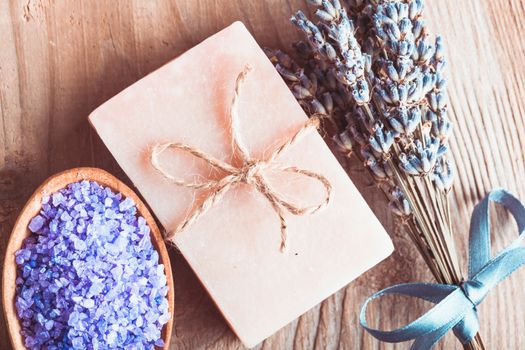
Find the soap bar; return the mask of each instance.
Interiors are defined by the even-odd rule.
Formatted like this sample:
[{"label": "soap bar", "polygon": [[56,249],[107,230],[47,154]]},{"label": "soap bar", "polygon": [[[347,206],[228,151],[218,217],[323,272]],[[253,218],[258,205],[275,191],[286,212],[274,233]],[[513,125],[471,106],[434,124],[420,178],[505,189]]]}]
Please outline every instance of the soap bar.
[{"label": "soap bar", "polygon": [[[187,229],[175,235],[174,242],[211,296],[233,330],[247,347],[254,346],[341,288],[389,255],[393,249],[390,239],[354,185],[315,129],[276,160],[286,166],[295,166],[322,174],[329,180],[333,188],[331,201],[325,209],[310,215],[296,216],[286,213],[288,228],[288,250],[285,254],[279,249],[281,241],[279,218],[268,201],[258,190],[247,184],[237,184]],[[151,164],[150,153],[155,145],[165,142],[180,142],[197,148],[225,162],[234,162],[229,123],[230,106],[237,76],[248,65],[253,68],[244,83],[238,106],[239,131],[252,157],[265,157],[295,133],[306,121],[307,117],[260,47],[242,23],[236,22],[142,79],[97,108],[89,117],[91,123],[120,165],[141,193],[167,232],[174,230],[207,196],[206,190],[181,187],[160,175]],[[323,186],[307,177],[275,171],[265,175],[274,189],[291,201],[303,205],[313,205],[325,196]],[[173,150],[163,154],[160,160],[168,172],[178,179],[216,180],[225,175],[205,162],[184,152]]]}]

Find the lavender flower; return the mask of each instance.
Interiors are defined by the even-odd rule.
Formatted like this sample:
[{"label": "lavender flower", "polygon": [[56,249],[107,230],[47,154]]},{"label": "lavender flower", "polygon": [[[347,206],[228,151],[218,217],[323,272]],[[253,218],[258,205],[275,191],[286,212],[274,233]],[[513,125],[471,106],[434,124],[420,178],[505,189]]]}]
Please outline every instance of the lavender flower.
[{"label": "lavender flower", "polygon": [[306,75],[304,72],[289,56],[278,50],[272,50],[266,49],[266,54],[274,64],[276,68],[288,85],[293,94],[303,107],[310,114],[331,114],[334,108],[334,104],[331,94],[324,92],[319,89],[318,78],[315,74]]},{"label": "lavender flower", "polygon": [[[409,174],[415,176],[427,175],[433,171],[438,161],[444,154],[447,147],[446,143],[451,130],[451,125],[446,115],[446,94],[444,90],[446,83],[442,76],[445,63],[443,56],[442,40],[439,36],[433,44],[429,40],[422,16],[423,4],[421,0],[395,1],[369,7],[374,22],[377,39],[376,49],[384,54],[379,56],[375,62],[377,74],[374,85],[377,91],[377,101],[383,113],[388,119],[391,127],[401,134],[407,146],[402,148],[400,156],[400,168]],[[431,128],[422,127],[422,123],[431,123]]]},{"label": "lavender flower", "polygon": [[369,146],[376,154],[385,155],[389,153],[391,148],[394,143],[395,138],[397,135],[396,131],[386,129],[382,123],[376,123],[373,128],[372,134],[369,138]]},{"label": "lavender flower", "polygon": [[296,45],[302,57],[308,61],[310,73],[307,75],[304,69],[300,68],[296,62],[283,52],[278,50],[265,49],[265,52],[283,78],[294,95],[303,108],[309,115],[318,114],[327,116],[334,134],[332,138],[334,142],[342,152],[348,155],[352,153],[353,149],[351,141],[347,131],[339,131],[343,122],[345,110],[350,109],[351,102],[345,93],[342,85],[337,79],[333,69],[327,69],[326,65],[321,61],[316,61],[312,59],[313,54],[309,47],[301,42]]},{"label": "lavender flower", "polygon": [[394,188],[389,194],[390,201],[389,204],[389,208],[397,215],[404,218],[408,217],[411,213],[410,204],[406,199],[403,193],[399,188]]},{"label": "lavender flower", "polygon": [[312,22],[305,16],[303,12],[299,11],[292,17],[292,21],[300,30],[304,32],[310,45],[312,50],[317,54],[319,58],[328,62],[334,66],[338,80],[346,86],[357,104],[362,104],[370,102],[370,91],[369,86],[366,80],[365,73],[369,69],[370,63],[370,57],[362,53],[359,45],[354,35],[354,26],[347,13],[338,0],[328,1],[329,0],[309,1],[318,7],[316,14],[320,21],[317,25]]},{"label": "lavender flower", "polygon": [[454,177],[454,171],[451,162],[442,157],[435,167],[433,176],[434,182],[439,189],[447,194],[449,192],[452,186]]}]

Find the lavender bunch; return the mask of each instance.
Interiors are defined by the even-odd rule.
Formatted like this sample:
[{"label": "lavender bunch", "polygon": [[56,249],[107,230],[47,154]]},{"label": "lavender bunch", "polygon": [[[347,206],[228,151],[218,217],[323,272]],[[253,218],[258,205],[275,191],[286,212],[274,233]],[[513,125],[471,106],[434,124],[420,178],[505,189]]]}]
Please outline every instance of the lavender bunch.
[{"label": "lavender bunch", "polygon": [[[348,0],[346,4],[338,0],[307,0],[315,9],[315,22],[299,10],[290,21],[303,33],[305,40],[294,45],[298,58],[297,63],[279,50],[267,50],[267,54],[307,113],[322,113],[329,120],[332,128],[329,132],[345,156],[358,158],[372,175],[378,187],[388,200],[389,206],[413,241],[438,282],[449,284],[461,284],[462,278],[453,237],[448,195],[453,184],[454,168],[447,156],[452,124],[447,115],[446,80],[444,76],[445,62],[442,37],[430,38],[423,17],[423,0]],[[481,340],[478,335],[465,349],[484,349]]]}]

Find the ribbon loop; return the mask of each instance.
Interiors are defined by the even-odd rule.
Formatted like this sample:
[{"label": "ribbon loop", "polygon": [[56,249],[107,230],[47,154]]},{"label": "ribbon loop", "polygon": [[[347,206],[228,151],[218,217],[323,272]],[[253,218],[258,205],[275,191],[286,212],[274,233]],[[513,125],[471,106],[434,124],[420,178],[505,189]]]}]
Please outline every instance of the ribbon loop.
[{"label": "ribbon loop", "polygon": [[466,313],[464,318],[453,327],[454,334],[462,344],[468,343],[478,332],[480,328],[479,320],[475,309],[471,309]]},{"label": "ribbon loop", "polygon": [[[230,127],[232,142],[233,154],[238,156],[242,164],[238,167],[217,159],[207,153],[185,144],[177,143],[166,143],[155,145],[150,156],[151,165],[164,177],[177,185],[197,189],[207,189],[209,193],[201,204],[181,223],[166,237],[169,239],[189,226],[214,205],[221,200],[224,195],[233,186],[241,182],[254,187],[267,198],[280,220],[281,232],[281,250],[286,250],[287,232],[287,226],[284,214],[285,210],[294,215],[312,214],[328,205],[331,198],[332,186],[328,179],[322,175],[314,172],[296,167],[282,168],[276,164],[276,160],[289,148],[294,146],[308,131],[316,130],[319,125],[319,116],[314,115],[290,138],[274,151],[270,155],[267,159],[255,159],[251,158],[248,150],[239,134],[238,105],[241,87],[247,75],[251,71],[251,67],[247,66],[236,78],[235,89],[230,108]],[[290,172],[314,179],[324,186],[326,194],[324,199],[317,205],[302,207],[285,199],[269,185],[262,173],[266,169]],[[223,171],[226,175],[219,180],[191,181],[180,180],[162,167],[159,160],[160,155],[170,148],[172,148],[187,152],[195,157],[203,160],[212,167]]]},{"label": "ribbon loop", "polygon": [[[379,340],[396,343],[411,340],[415,340],[411,348],[421,350],[429,349],[451,329],[459,340],[464,344],[472,340],[479,330],[479,322],[477,314],[477,307],[492,288],[511,274],[517,269],[525,264],[525,248],[521,246],[525,233],[525,208],[519,200],[504,190],[497,189],[490,192],[475,208],[472,216],[469,243],[469,279],[459,286],[451,285],[419,283],[402,284],[384,289],[368,298],[361,310],[360,323],[366,330]],[[383,331],[368,327],[366,320],[366,310],[370,301],[389,294],[398,294],[423,299],[437,304],[423,315],[407,325],[392,331]],[[491,252],[489,210],[490,201],[504,206],[511,213],[518,225],[519,237],[493,258]]]},{"label": "ribbon loop", "polygon": [[520,244],[523,239],[525,230],[525,208],[519,200],[503,189],[495,189],[488,194],[474,209],[471,220],[469,244],[469,279],[472,279],[475,274],[479,273],[484,266],[491,260],[492,256],[491,249],[489,203],[494,202],[501,205],[511,213],[517,224],[518,228],[518,239],[511,244],[507,249],[510,249]]}]

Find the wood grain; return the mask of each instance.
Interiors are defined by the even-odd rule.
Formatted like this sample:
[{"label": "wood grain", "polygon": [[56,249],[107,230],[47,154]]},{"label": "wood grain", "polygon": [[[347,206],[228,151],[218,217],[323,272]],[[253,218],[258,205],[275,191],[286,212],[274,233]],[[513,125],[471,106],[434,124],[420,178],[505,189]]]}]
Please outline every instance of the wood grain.
[{"label": "wood grain", "polygon": [[[96,107],[119,91],[236,19],[244,21],[261,45],[286,49],[298,36],[287,20],[295,9],[306,8],[305,2],[297,0],[98,0],[71,1],[67,0],[0,0],[0,259],[4,255],[9,233],[20,208],[37,186],[50,174],[78,166],[97,166],[108,170],[122,179],[127,179],[86,121],[87,115]],[[426,0],[426,14],[431,30],[442,34],[447,44],[450,78],[450,104],[456,132],[450,146],[458,168],[453,207],[459,249],[466,252],[467,230],[472,207],[490,188],[504,186],[525,201],[525,40],[525,3],[520,0],[493,1],[489,0]],[[393,238],[397,249],[393,256],[261,344],[258,349],[408,349],[408,344],[391,345],[379,343],[359,329],[357,318],[360,305],[369,294],[392,283],[431,279],[407,237],[397,231],[380,194],[371,186],[358,163],[345,164],[350,175]],[[171,251],[176,287],[176,317],[171,349],[242,349],[192,272],[180,255]],[[489,349],[516,349],[525,347],[525,310],[524,293],[525,271],[519,271],[494,290],[480,307],[481,333]],[[393,298],[392,303],[374,305],[370,318],[385,328],[398,326],[418,316],[426,305]],[[515,237],[515,226],[504,212],[497,211],[493,226],[497,249]],[[452,334],[448,334],[437,349],[460,349]],[[5,323],[0,319],[0,339],[7,339]],[[0,348],[9,349],[2,341]]]}]

